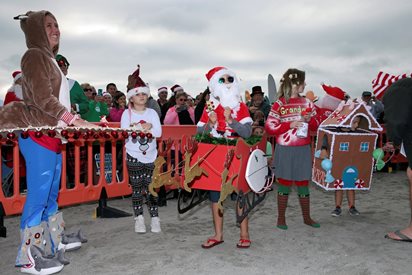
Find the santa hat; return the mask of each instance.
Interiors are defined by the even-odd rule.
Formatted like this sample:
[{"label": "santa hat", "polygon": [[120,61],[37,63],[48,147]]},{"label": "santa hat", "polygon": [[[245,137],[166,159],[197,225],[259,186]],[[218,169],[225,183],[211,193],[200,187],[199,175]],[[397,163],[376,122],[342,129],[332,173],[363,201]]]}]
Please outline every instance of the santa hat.
[{"label": "santa hat", "polygon": [[328,86],[322,83],[322,87],[327,94],[331,96],[340,100],[345,100],[345,92],[341,89],[338,87],[336,87]]},{"label": "santa hat", "polygon": [[162,92],[166,92],[167,94],[168,90],[167,87],[161,87],[159,88],[158,89],[158,94],[160,94]]},{"label": "santa hat", "polygon": [[130,100],[131,97],[138,94],[143,93],[149,96],[150,96],[150,90],[147,84],[141,79],[139,75],[140,73],[140,65],[138,65],[138,67],[136,71],[130,76],[129,77],[129,84],[134,81],[134,85],[131,87],[129,87],[129,91],[127,93],[127,100]]},{"label": "santa hat", "polygon": [[110,93],[106,91],[106,93],[105,91],[102,95],[103,97],[108,96],[111,98],[112,98],[111,94]]},{"label": "santa hat", "polygon": [[176,84],[170,88],[173,94],[175,94],[180,91],[184,91],[182,87],[180,85]]},{"label": "santa hat", "polygon": [[236,79],[235,76],[236,76],[234,72],[226,68],[226,67],[219,66],[211,69],[206,75],[206,77],[209,82],[209,88],[212,93],[214,90],[215,85],[219,84],[218,83],[219,78],[226,74],[232,76]]},{"label": "santa hat", "polygon": [[15,82],[22,77],[22,72],[20,71],[15,71],[12,73],[13,81]]}]

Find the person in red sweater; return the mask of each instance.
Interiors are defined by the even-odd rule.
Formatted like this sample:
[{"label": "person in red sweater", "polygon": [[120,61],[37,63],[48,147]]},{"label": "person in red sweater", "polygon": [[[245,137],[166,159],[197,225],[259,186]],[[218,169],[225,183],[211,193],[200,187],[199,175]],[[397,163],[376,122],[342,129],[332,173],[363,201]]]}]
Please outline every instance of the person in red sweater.
[{"label": "person in red sweater", "polygon": [[[272,107],[265,125],[266,132],[270,135],[274,135],[276,139],[276,144],[273,163],[275,175],[279,183],[278,194],[278,214],[277,227],[286,230],[287,228],[285,216],[290,188],[294,183],[297,187],[298,193],[304,221],[304,223],[313,227],[320,227],[319,223],[315,222],[310,215],[310,204],[308,183],[311,178],[312,163],[311,142],[309,131],[315,131],[319,125],[316,115],[316,111],[312,102],[301,95],[305,87],[305,72],[297,69],[291,68],[284,73],[280,82],[279,97]],[[306,136],[304,132],[306,127]]]}]

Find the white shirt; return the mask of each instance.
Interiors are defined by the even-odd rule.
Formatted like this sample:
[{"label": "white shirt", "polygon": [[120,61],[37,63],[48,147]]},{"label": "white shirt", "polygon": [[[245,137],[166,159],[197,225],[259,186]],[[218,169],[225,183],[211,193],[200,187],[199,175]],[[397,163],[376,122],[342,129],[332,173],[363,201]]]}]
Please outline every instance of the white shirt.
[{"label": "white shirt", "polygon": [[145,163],[150,163],[154,162],[157,156],[157,144],[156,139],[162,135],[162,130],[160,120],[158,115],[154,109],[147,108],[143,113],[138,113],[132,109],[133,110],[126,109],[123,113],[121,119],[121,129],[132,129],[130,124],[142,122],[143,123],[151,123],[152,127],[150,131],[153,136],[152,140],[145,145],[142,145],[138,142],[139,138],[133,139],[129,134],[129,136],[125,143],[126,151],[128,154],[135,158],[140,162]]}]

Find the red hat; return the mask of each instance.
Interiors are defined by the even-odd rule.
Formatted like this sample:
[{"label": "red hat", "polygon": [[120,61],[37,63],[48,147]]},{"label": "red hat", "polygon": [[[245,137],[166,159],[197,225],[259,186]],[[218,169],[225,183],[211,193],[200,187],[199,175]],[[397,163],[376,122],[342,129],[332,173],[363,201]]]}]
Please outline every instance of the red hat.
[{"label": "red hat", "polygon": [[206,75],[207,80],[210,81],[214,74],[219,71],[223,69],[224,70],[228,70],[224,67],[220,66],[213,68],[210,70],[209,71]]},{"label": "red hat", "polygon": [[346,94],[343,90],[338,87],[326,86],[325,84],[321,84],[322,86],[322,87],[327,94],[338,99],[343,100],[345,99],[345,94]]},{"label": "red hat", "polygon": [[148,86],[140,77],[140,65],[138,65],[138,67],[136,71],[129,77],[129,84],[131,81],[135,82],[133,86],[127,93],[127,99],[129,100],[131,97],[140,93],[144,93],[149,96],[150,96],[150,90]]},{"label": "red hat", "polygon": [[176,84],[170,88],[173,93],[174,94],[175,94],[180,91],[183,91],[183,89],[180,85]]},{"label": "red hat", "polygon": [[234,72],[226,68],[226,67],[219,66],[212,68],[206,75],[207,80],[208,78],[209,84],[209,88],[213,95],[213,93],[216,87],[219,83],[218,81],[222,76],[226,74],[234,77],[236,83],[238,81]]},{"label": "red hat", "polygon": [[12,76],[15,83],[20,77],[21,79],[22,75],[21,71],[14,71],[12,74]]}]

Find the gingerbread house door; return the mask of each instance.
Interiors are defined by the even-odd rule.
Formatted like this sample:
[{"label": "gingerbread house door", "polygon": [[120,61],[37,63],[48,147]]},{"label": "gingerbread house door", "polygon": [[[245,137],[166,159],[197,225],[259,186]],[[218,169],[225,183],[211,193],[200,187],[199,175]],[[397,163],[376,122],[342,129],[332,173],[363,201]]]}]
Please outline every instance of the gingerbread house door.
[{"label": "gingerbread house door", "polygon": [[348,166],[343,170],[342,179],[344,183],[344,184],[343,188],[348,189],[355,188],[355,183],[358,178],[359,173],[358,169],[354,166]]}]

